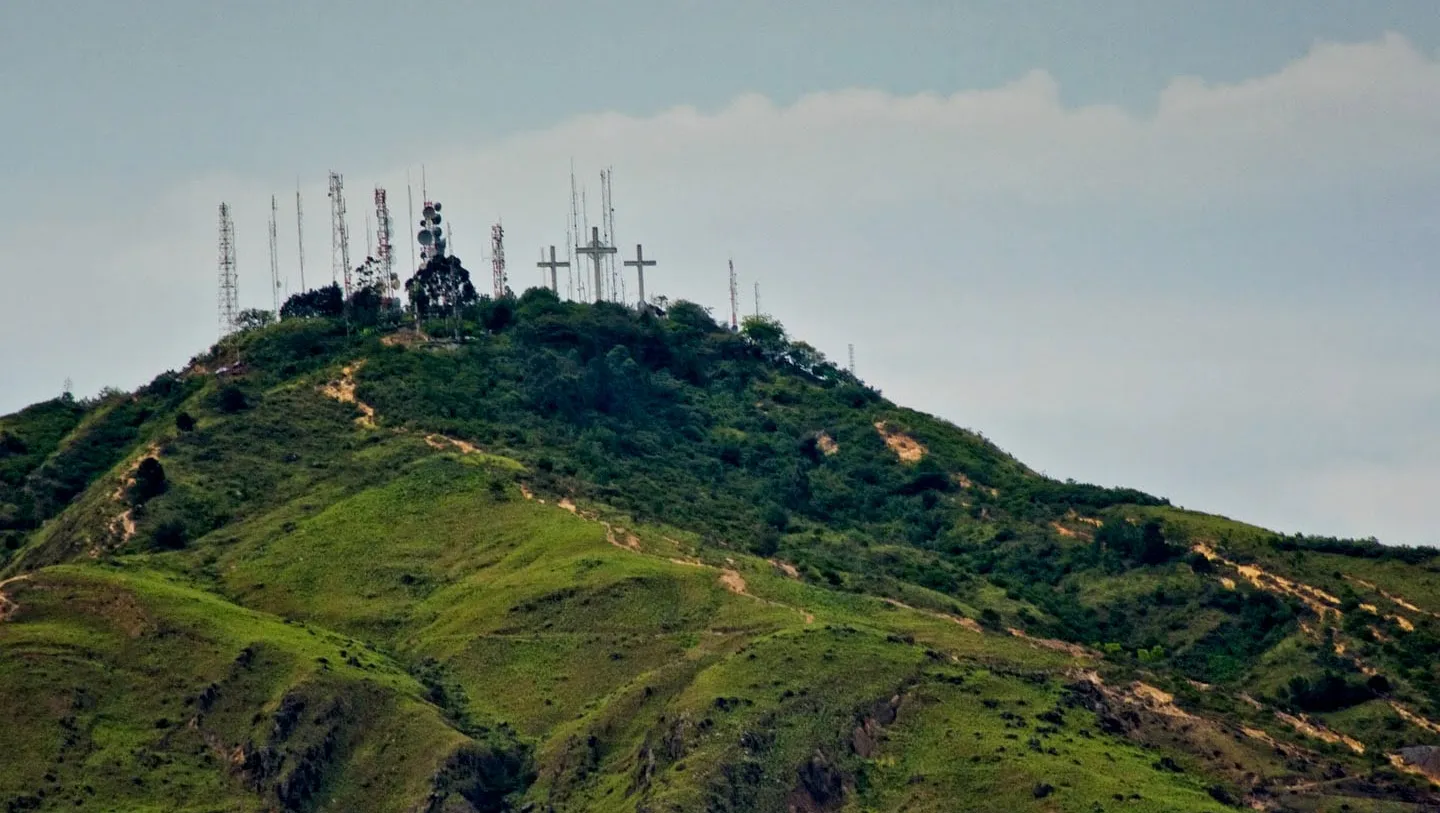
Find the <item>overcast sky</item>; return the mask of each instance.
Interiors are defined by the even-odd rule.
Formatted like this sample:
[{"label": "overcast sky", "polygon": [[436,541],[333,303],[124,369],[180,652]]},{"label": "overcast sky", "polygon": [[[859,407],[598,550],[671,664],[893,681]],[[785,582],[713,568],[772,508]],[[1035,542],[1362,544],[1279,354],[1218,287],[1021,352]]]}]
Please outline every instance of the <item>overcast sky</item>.
[{"label": "overcast sky", "polygon": [[426,167],[431,195],[447,204],[457,253],[488,288],[488,225],[503,216],[513,286],[537,285],[540,246],[564,243],[571,159],[596,204],[599,168],[614,166],[618,242],[659,260],[647,288],[727,310],[725,261],[733,255],[747,300],[758,279],[764,309],[839,361],[854,342],[859,373],[894,399],[974,428],[1049,475],[1140,487],[1184,505],[1274,527],[1412,543],[1440,543],[1440,278],[1440,19],[1431,0],[1211,0],[859,3],[846,0],[428,3],[152,0],[142,3],[15,0],[0,6],[0,412],[57,394],[68,376],[82,395],[108,385],[131,388],[203,351],[215,338],[215,205],[228,200],[235,210],[242,305],[268,306],[266,227],[270,194],[280,195],[282,274],[297,288],[294,194],[298,178],[306,201],[306,282],[330,281],[327,170],[346,174],[353,256],[364,256],[365,214],[374,184],[387,185],[404,222],[405,179]]}]

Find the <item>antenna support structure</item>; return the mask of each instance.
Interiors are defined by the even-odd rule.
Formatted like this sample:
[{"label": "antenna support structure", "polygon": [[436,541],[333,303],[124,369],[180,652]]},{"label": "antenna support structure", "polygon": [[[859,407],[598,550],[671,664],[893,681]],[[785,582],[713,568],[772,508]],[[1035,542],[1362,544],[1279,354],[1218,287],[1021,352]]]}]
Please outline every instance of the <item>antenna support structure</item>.
[{"label": "antenna support structure", "polygon": [[279,271],[278,250],[278,211],[276,199],[272,194],[270,219],[268,226],[269,254],[274,313],[276,320],[279,319],[281,307],[281,296],[282,288]]},{"label": "antenna support structure", "polygon": [[506,267],[504,244],[504,230],[502,225],[498,222],[492,225],[492,233],[491,252],[494,300],[498,300],[504,298],[507,286]]},{"label": "antenna support structure", "polygon": [[218,290],[217,305],[220,337],[233,333],[237,329],[238,317],[238,286],[234,226],[229,204],[221,202],[219,206],[218,267]]},{"label": "antenna support structure", "polygon": [[738,332],[738,289],[737,278],[734,266],[733,259],[729,260],[729,293],[731,312],[730,328],[732,332]]},{"label": "antenna support structure", "polygon": [[398,278],[394,272],[393,229],[393,221],[388,205],[387,190],[377,186],[374,191],[374,201],[376,216],[376,256],[382,289],[393,297],[398,297]]},{"label": "antenna support structure", "polygon": [[345,297],[349,299],[352,284],[349,251],[348,226],[346,220],[346,210],[343,186],[343,177],[338,173],[332,171],[329,175],[329,196],[331,200],[332,230],[332,283],[343,279],[343,292]]}]

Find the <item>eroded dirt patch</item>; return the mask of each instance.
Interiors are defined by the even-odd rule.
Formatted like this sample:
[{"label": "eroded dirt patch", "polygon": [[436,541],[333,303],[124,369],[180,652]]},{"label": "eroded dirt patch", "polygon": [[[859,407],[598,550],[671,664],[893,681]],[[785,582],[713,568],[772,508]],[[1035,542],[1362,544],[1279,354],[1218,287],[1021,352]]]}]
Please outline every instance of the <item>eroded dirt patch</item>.
[{"label": "eroded dirt patch", "polygon": [[20,605],[5,594],[5,588],[12,583],[30,579],[29,575],[21,575],[0,581],[0,622],[3,622],[14,615],[20,609]]},{"label": "eroded dirt patch", "polygon": [[873,424],[886,444],[903,462],[912,463],[920,461],[927,452],[925,447],[908,435],[891,427],[884,421],[880,421]]},{"label": "eroded dirt patch", "polygon": [[340,402],[353,404],[363,414],[355,419],[356,423],[367,428],[374,428],[376,424],[374,408],[367,404],[358,400],[355,395],[356,385],[353,375],[365,364],[364,359],[341,368],[342,375],[340,379],[328,382],[320,387],[321,393]]}]

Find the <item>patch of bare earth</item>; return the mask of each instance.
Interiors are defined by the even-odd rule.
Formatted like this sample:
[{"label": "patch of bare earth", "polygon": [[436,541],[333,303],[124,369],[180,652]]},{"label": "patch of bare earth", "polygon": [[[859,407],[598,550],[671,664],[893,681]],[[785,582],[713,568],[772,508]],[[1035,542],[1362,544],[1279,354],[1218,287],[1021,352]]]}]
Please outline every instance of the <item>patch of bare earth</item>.
[{"label": "patch of bare earth", "polygon": [[374,428],[376,425],[374,408],[358,400],[355,395],[356,386],[353,375],[365,364],[364,359],[342,368],[342,375],[340,379],[328,382],[320,388],[321,393],[340,402],[354,404],[362,414],[355,419],[356,423],[367,428]]},{"label": "patch of bare earth", "polygon": [[1069,654],[1078,657],[1087,657],[1095,654],[1085,647],[1056,639],[1038,638],[1030,636],[1018,628],[1008,628],[1009,635],[1023,639],[1039,647]]},{"label": "patch of bare earth", "polygon": [[892,606],[950,622],[976,633],[983,633],[983,629],[978,622],[971,618],[933,611],[921,609],[891,598],[882,598],[881,600]]},{"label": "patch of bare earth", "polygon": [[1201,555],[1210,561],[1231,568],[1239,575],[1258,589],[1276,594],[1289,596],[1298,599],[1323,619],[1328,615],[1334,615],[1337,619],[1341,617],[1340,599],[1321,589],[1272,574],[1253,564],[1240,564],[1227,559],[1205,543],[1197,543],[1192,546],[1192,551]]},{"label": "patch of bare earth", "polygon": [[[153,442],[127,469],[116,488],[110,495],[113,502],[123,507],[122,512],[112,519],[108,526],[110,539],[118,539],[117,545],[122,545],[130,541],[136,535],[136,525],[133,507],[128,505],[126,493],[135,483],[134,477],[141,461],[148,457],[157,457],[160,453],[159,445]],[[100,556],[99,547],[90,549],[89,554],[92,558]]]},{"label": "patch of bare earth", "polygon": [[816,447],[826,456],[832,456],[838,453],[840,449],[837,443],[828,433],[821,431],[816,439]]},{"label": "patch of bare earth", "polygon": [[790,563],[771,558],[768,562],[787,577],[791,579],[800,580],[800,574],[797,568]]},{"label": "patch of bare earth", "polygon": [[1313,721],[1303,715],[1297,716],[1278,711],[1274,713],[1276,718],[1303,734],[1328,743],[1337,744],[1343,744],[1357,754],[1364,754],[1366,749],[1364,745],[1354,738],[1333,731],[1320,724]]},{"label": "patch of bare earth", "polygon": [[730,569],[723,569],[719,577],[719,581],[727,590],[738,595],[748,595],[746,582],[738,572]]},{"label": "patch of bare earth", "polygon": [[0,622],[3,622],[14,615],[20,609],[20,605],[5,594],[5,588],[9,585],[13,583],[29,579],[27,574],[0,581]]},{"label": "patch of bare earth", "polygon": [[466,441],[440,434],[430,434],[425,437],[425,442],[433,448],[444,451],[453,448],[464,454],[482,454],[483,450]]},{"label": "patch of bare earth", "polygon": [[920,461],[927,452],[926,448],[907,434],[892,428],[884,421],[880,421],[873,424],[887,446],[893,452],[905,463],[914,463]]}]

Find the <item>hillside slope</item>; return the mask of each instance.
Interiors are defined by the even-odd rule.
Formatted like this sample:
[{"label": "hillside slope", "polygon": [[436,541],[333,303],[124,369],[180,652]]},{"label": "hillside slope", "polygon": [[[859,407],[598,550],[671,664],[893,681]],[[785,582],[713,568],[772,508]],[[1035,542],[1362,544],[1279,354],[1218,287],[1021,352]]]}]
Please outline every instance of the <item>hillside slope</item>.
[{"label": "hillside slope", "polygon": [[1163,498],[1043,478],[978,435],[895,405],[763,319],[732,335],[686,302],[661,315],[562,302],[534,290],[518,300],[482,301],[461,343],[393,327],[355,331],[328,319],[297,319],[235,336],[135,393],[42,404],[0,420],[0,707],[16,710],[0,737],[0,799],[12,809],[817,811],[1034,810],[1425,810],[1440,803],[1428,775],[1440,744],[1440,616],[1434,551],[1290,536],[1172,508]]}]

